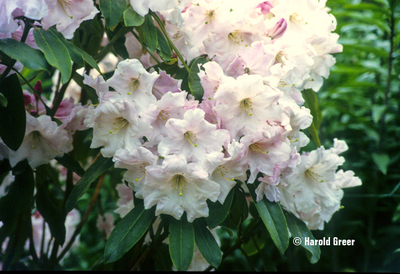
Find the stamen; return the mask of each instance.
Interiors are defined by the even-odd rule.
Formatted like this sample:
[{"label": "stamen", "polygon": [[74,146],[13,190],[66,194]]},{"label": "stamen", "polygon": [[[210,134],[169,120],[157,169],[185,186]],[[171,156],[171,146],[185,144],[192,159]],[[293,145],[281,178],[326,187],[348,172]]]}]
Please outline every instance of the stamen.
[{"label": "stamen", "polygon": [[127,94],[130,95],[131,95],[134,90],[138,88],[136,87],[138,87],[140,83],[139,79],[135,78],[132,78],[130,83],[128,84],[130,85],[128,85],[131,90],[132,91]]},{"label": "stamen", "polygon": [[216,169],[216,170],[220,175],[223,178],[228,181],[232,181],[236,180],[234,178],[230,178],[230,179],[226,177],[225,176],[226,172],[227,174],[227,170],[226,168],[222,166],[218,166]]},{"label": "stamen", "polygon": [[301,17],[298,13],[294,13],[290,15],[289,20],[293,22],[295,22],[301,25],[305,25],[308,23],[306,22],[305,21],[303,17]]},{"label": "stamen", "polygon": [[67,16],[71,19],[73,19],[73,16],[69,15],[67,11],[66,10],[67,7],[68,9],[71,3],[70,0],[58,0],[58,2]]},{"label": "stamen", "polygon": [[110,134],[115,134],[120,130],[125,127],[125,126],[130,123],[125,119],[125,118],[121,117],[117,118],[115,122],[112,124],[116,126],[111,128],[112,130],[109,131]]},{"label": "stamen", "polygon": [[310,178],[311,178],[318,183],[322,183],[325,181],[322,178],[324,177],[320,175],[312,170],[312,167],[305,172]]},{"label": "stamen", "polygon": [[185,139],[189,140],[188,141],[193,147],[197,147],[197,144],[195,144],[196,140],[197,140],[193,133],[189,131],[187,132],[185,132],[184,135]]},{"label": "stamen", "polygon": [[260,145],[256,144],[258,143],[254,143],[249,146],[254,152],[265,154],[267,154],[270,152],[268,151],[264,152],[263,150],[262,152]]},{"label": "stamen", "polygon": [[176,184],[178,185],[179,191],[179,195],[182,196],[183,196],[183,192],[182,191],[184,187],[183,185],[185,182],[185,177],[183,175],[179,174],[178,174],[176,175],[175,175],[173,179]]},{"label": "stamen", "polygon": [[162,109],[159,113],[158,117],[156,118],[163,120],[164,122],[168,122],[167,121],[169,117],[168,117],[169,115],[163,110]]},{"label": "stamen", "polygon": [[251,116],[254,114],[249,111],[252,110],[250,98],[246,98],[242,100],[241,99],[239,106],[240,104],[240,108],[245,110],[248,114],[250,116]]},{"label": "stamen", "polygon": [[205,24],[208,24],[212,22],[214,18],[214,10],[211,10],[207,12],[206,15],[207,20],[206,20]]},{"label": "stamen", "polygon": [[38,131],[32,131],[29,135],[30,139],[31,137],[32,143],[32,148],[35,149],[38,144],[39,144],[41,136],[41,133]]}]

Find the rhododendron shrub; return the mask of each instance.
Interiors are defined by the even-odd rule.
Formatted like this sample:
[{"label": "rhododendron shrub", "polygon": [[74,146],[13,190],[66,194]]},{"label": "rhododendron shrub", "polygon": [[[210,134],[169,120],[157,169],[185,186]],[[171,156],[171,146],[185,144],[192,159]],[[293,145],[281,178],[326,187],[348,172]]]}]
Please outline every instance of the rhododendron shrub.
[{"label": "rhododendron shrub", "polygon": [[[103,254],[95,269],[115,267],[131,255],[127,269],[147,269],[146,260],[158,261],[150,269],[201,270],[218,268],[223,258],[217,231],[225,230],[246,244],[255,227],[263,231],[282,254],[288,249],[290,237],[314,237],[309,229],[322,229],[340,207],[344,188],[361,185],[360,179],[351,171],[338,170],[345,160],[340,154],[348,149],[345,141],[335,139],[333,147],[324,149],[318,137],[318,127],[321,119],[315,94],[321,87],[335,61],[333,54],[343,50],[335,33],[336,22],[323,1],[314,0],[228,1],[219,0],[171,1],[46,0],[42,1],[1,1],[0,42],[1,75],[0,80],[0,162],[3,184],[0,213],[3,269],[13,269],[25,264],[38,269],[52,269],[62,266],[63,259],[85,236],[82,227],[93,213],[98,230],[104,238]],[[108,188],[111,207],[93,212],[102,188]],[[319,260],[319,247],[306,248],[312,264]],[[241,228],[247,224],[247,235],[242,235]],[[306,150],[311,141],[315,148]]]}]

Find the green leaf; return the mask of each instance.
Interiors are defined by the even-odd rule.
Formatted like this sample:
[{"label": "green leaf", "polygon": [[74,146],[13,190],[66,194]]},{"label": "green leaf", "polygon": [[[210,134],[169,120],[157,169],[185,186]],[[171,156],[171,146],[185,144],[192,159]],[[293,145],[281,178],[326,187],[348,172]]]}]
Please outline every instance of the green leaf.
[{"label": "green leaf", "polygon": [[238,231],[239,228],[244,220],[247,219],[248,215],[248,207],[246,197],[246,195],[240,187],[235,187],[232,189],[233,195],[233,202],[231,204],[228,215],[224,220],[221,225],[222,226],[233,230]]},{"label": "green leaf", "polygon": [[189,267],[193,257],[194,251],[195,240],[193,224],[188,222],[184,215],[180,220],[171,219],[169,229],[170,234],[169,239],[169,247],[171,259],[174,265],[178,271],[186,271]]},{"label": "green leaf", "polygon": [[154,217],[155,207],[145,211],[143,203],[140,203],[135,206],[121,221],[119,221],[111,233],[106,244],[104,253],[105,263],[110,263],[114,262],[118,260],[140,240],[148,229],[151,224]]},{"label": "green leaf", "polygon": [[372,153],[372,158],[374,162],[378,167],[381,172],[386,175],[388,166],[390,161],[390,159],[388,155],[386,154],[380,154]]},{"label": "green leaf", "polygon": [[168,62],[172,57],[172,51],[168,43],[168,42],[160,30],[157,27],[157,32],[158,42],[156,50],[159,55],[163,60],[163,61]]},{"label": "green leaf", "polygon": [[105,19],[107,28],[111,28],[117,25],[122,19],[127,6],[127,4],[126,0],[99,0],[99,8]]},{"label": "green leaf", "polygon": [[200,66],[208,62],[208,60],[203,57],[198,57],[192,61],[189,68],[190,70],[188,78],[188,85],[192,95],[198,100],[201,102],[202,98],[203,98],[204,92],[203,88],[200,82],[200,78],[199,78],[198,74],[200,70],[199,65],[200,63]]},{"label": "green leaf", "polygon": [[199,218],[201,219],[196,219],[193,223],[196,244],[204,258],[212,267],[218,268],[222,260],[222,254],[219,246],[217,242],[212,234],[207,227],[204,218]]},{"label": "green leaf", "polygon": [[145,21],[144,17],[143,17],[136,13],[130,5],[124,12],[123,15],[125,26],[132,27],[136,27],[141,26],[144,22]]},{"label": "green leaf", "polygon": [[0,199],[0,220],[4,223],[8,223],[18,216],[19,213],[22,212],[25,207],[30,206],[32,199],[34,191],[34,181],[33,172],[29,165],[27,164],[27,160],[24,160],[23,170],[18,173],[19,174],[14,174],[15,176],[14,182],[11,184],[7,195]]},{"label": "green leaf", "polygon": [[71,75],[72,70],[71,57],[69,51],[64,42],[65,38],[63,39],[58,35],[57,35],[55,30],[50,29],[46,31],[40,28],[35,28],[33,33],[37,45],[43,52],[46,58],[50,65],[54,66],[59,69],[62,75],[62,83],[65,84],[69,79]]},{"label": "green leaf", "polygon": [[46,60],[42,52],[36,49],[32,48],[26,44],[10,38],[11,39],[0,39],[0,50],[2,51],[10,57],[21,62],[23,65],[32,70],[45,70],[49,72],[49,65]]},{"label": "green leaf", "polygon": [[85,171],[84,175],[78,183],[76,184],[66,202],[65,206],[66,212],[71,211],[74,207],[77,201],[87,190],[92,182],[97,179],[100,175],[109,169],[113,164],[112,158],[107,158],[101,157],[96,161]]},{"label": "green leaf", "polygon": [[265,198],[258,202],[256,202],[255,185],[253,184],[247,184],[249,190],[259,214],[265,225],[274,243],[280,252],[283,254],[287,248],[289,244],[289,235],[288,233],[286,219],[279,203],[267,201]]},{"label": "green leaf", "polygon": [[318,134],[318,130],[322,120],[321,112],[320,112],[318,104],[318,99],[315,92],[310,89],[306,89],[308,90],[303,90],[301,91],[306,104],[307,108],[309,108],[313,117],[313,121],[311,125],[308,129],[317,147],[320,147],[321,145]]},{"label": "green leaf", "polygon": [[207,202],[209,210],[209,216],[205,218],[207,223],[207,224],[211,230],[212,229],[216,227],[222,223],[225,220],[229,213],[232,203],[234,194],[234,190],[232,189],[227,196],[223,204],[222,205],[219,201],[213,202],[207,200]]},{"label": "green leaf", "polygon": [[1,93],[0,94],[0,106],[5,108],[7,107],[8,101],[6,97]]},{"label": "green leaf", "polygon": [[7,107],[0,106],[0,136],[4,143],[11,149],[15,151],[19,148],[22,143],[25,136],[26,124],[26,113],[24,103],[23,93],[17,74],[12,74],[5,78],[0,85],[0,94],[6,99],[7,103]]},{"label": "green leaf", "polygon": [[50,229],[51,234],[55,239],[60,246],[64,245],[66,234],[66,229],[64,224],[66,215],[61,205],[56,201],[54,196],[49,190],[49,186],[53,184],[52,179],[50,174],[55,171],[51,167],[48,163],[47,165],[42,165],[36,168],[36,186],[37,190],[36,199],[36,205],[38,210],[48,224]]},{"label": "green leaf", "polygon": [[84,177],[83,176],[85,172],[84,170],[79,163],[80,162],[75,161],[70,155],[65,153],[62,157],[56,157],[55,159],[62,165],[68,169],[74,172],[78,175],[82,177]]},{"label": "green leaf", "polygon": [[288,225],[290,232],[294,239],[295,238],[300,238],[301,242],[301,246],[307,251],[307,256],[309,260],[312,264],[317,263],[320,258],[321,251],[319,245],[305,245],[305,239],[307,238],[311,240],[315,240],[315,239],[313,235],[304,222],[296,217],[292,214],[285,211],[285,214]]},{"label": "green leaf", "polygon": [[91,67],[95,69],[101,74],[100,68],[99,67],[97,63],[92,56],[91,56],[82,49],[75,47],[75,48],[81,55],[86,63],[90,65]]},{"label": "green leaf", "polygon": [[145,42],[149,49],[153,52],[156,50],[158,43],[158,35],[157,28],[154,24],[151,16],[147,14],[146,16],[145,14],[145,20],[141,27],[142,27],[143,31],[145,35],[144,38]]}]

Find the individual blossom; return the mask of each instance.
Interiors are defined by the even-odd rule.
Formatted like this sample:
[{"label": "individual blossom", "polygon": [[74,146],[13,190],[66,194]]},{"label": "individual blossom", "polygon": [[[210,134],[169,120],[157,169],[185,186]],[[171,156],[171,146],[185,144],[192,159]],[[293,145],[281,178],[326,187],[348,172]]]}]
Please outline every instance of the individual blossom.
[{"label": "individual blossom", "polygon": [[143,190],[143,195],[145,208],[148,209],[156,205],[156,215],[165,214],[170,215],[179,220],[185,211],[188,222],[193,222],[195,218],[208,217],[209,211],[206,200],[210,199],[213,203],[218,199],[220,192],[220,188],[218,184],[210,180],[207,172],[197,163],[187,163],[186,156],[182,155],[172,155],[166,156],[161,165],[152,165],[146,167],[146,180]]},{"label": "individual blossom", "polygon": [[165,126],[167,128],[168,134],[158,145],[158,151],[162,156],[166,156],[170,154],[183,154],[190,161],[200,161],[204,159],[205,155],[214,151],[222,151],[222,147],[229,138],[229,135],[227,131],[216,128],[216,125],[208,123],[204,117],[205,113],[200,109],[195,109],[193,110],[187,110],[184,114],[183,119],[170,118],[167,122]]},{"label": "individual blossom", "polygon": [[132,7],[139,15],[144,16],[149,13],[149,9],[155,12],[158,11],[164,11],[177,8],[175,9],[183,10],[188,2],[191,2],[188,0],[160,0],[156,1],[144,0],[130,0],[130,3]]},{"label": "individual blossom", "polygon": [[159,78],[158,72],[148,73],[140,62],[140,61],[136,59],[128,59],[118,63],[118,64],[114,74],[107,82],[108,85],[115,89],[115,91],[125,98],[134,103],[135,107],[139,113],[145,109],[150,103],[154,103],[156,101],[156,97],[152,94],[152,90],[154,82]]},{"label": "individual blossom", "polygon": [[56,157],[60,157],[72,150],[72,140],[65,129],[61,126],[58,126],[57,123],[51,120],[50,116],[42,115],[37,118],[34,117],[28,113],[26,113],[27,122],[26,125],[25,137],[21,145],[17,151],[9,151],[9,158],[11,166],[15,166],[19,162],[27,158],[29,164],[33,169],[43,164],[45,164]]},{"label": "individual blossom", "polygon": [[125,149],[121,149],[117,150],[115,154],[113,159],[115,163],[115,167],[127,169],[127,170],[124,174],[123,179],[128,182],[131,189],[135,192],[135,196],[141,199],[143,198],[142,193],[143,185],[145,181],[146,170],[146,166],[153,165],[157,163],[158,157],[149,150],[143,147],[139,147],[132,150]]},{"label": "individual blossom", "polygon": [[93,130],[93,137],[91,147],[92,148],[102,147],[101,152],[104,157],[112,157],[119,148],[133,148],[141,146],[140,138],[142,138],[151,128],[149,125],[141,121],[134,105],[125,98],[121,100],[113,100],[104,102],[94,109]]},{"label": "individual blossom", "polygon": [[46,30],[55,25],[58,32],[62,33],[67,39],[72,39],[75,31],[83,21],[93,19],[95,15],[99,12],[94,5],[93,0],[45,0],[48,7],[49,12],[47,16],[43,17],[41,21],[42,26]]},{"label": "individual blossom", "polygon": [[342,188],[361,185],[361,180],[351,171],[344,172],[340,170],[336,172],[338,166],[343,164],[344,158],[338,155],[348,149],[344,141],[334,139],[334,146],[330,149],[326,149],[322,147],[305,154],[301,155],[301,161],[294,169],[292,174],[282,177],[283,184],[281,190],[282,194],[281,205],[287,210],[291,212],[306,223],[310,229],[323,229],[324,223],[329,221],[334,213],[340,209],[340,202],[343,196],[343,192]]}]

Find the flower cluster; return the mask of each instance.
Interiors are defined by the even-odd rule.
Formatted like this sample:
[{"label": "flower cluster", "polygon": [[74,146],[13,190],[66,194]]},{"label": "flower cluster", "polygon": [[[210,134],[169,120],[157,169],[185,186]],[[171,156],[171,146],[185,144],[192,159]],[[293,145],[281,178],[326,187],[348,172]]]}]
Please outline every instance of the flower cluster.
[{"label": "flower cluster", "polygon": [[126,169],[124,179],[134,191],[137,198],[143,199],[146,210],[156,205],[156,215],[164,213],[179,219],[186,211],[188,221],[209,215],[207,200],[223,203],[237,180],[251,184],[258,178],[257,201],[266,197],[272,201],[280,201],[284,207],[306,222],[310,228],[321,229],[339,207],[343,188],[362,184],[352,171],[344,173],[335,169],[345,160],[337,155],[346,147],[344,141],[337,141],[331,151],[320,148],[307,154],[300,155],[299,150],[310,142],[302,131],[312,124],[310,110],[303,106],[301,90],[310,88],[317,92],[322,84],[322,77],[329,76],[329,69],[336,61],[330,54],[341,51],[337,34],[332,33],[336,26],[335,18],[329,13],[324,1],[313,0],[229,1],[198,0],[187,4],[185,8],[159,3],[154,7],[138,1],[131,5],[142,16],[155,7],[162,15],[169,35],[187,62],[203,54],[210,60],[201,69],[199,75],[204,94],[202,98],[196,98],[181,89],[181,80],[177,80],[161,70],[144,69],[152,64],[140,62],[149,54],[133,50],[130,59],[121,61],[110,79],[85,77],[85,83],[97,90],[99,105],[83,110],[86,126],[93,128],[92,148],[100,147],[104,157],[113,157],[116,167]]}]

